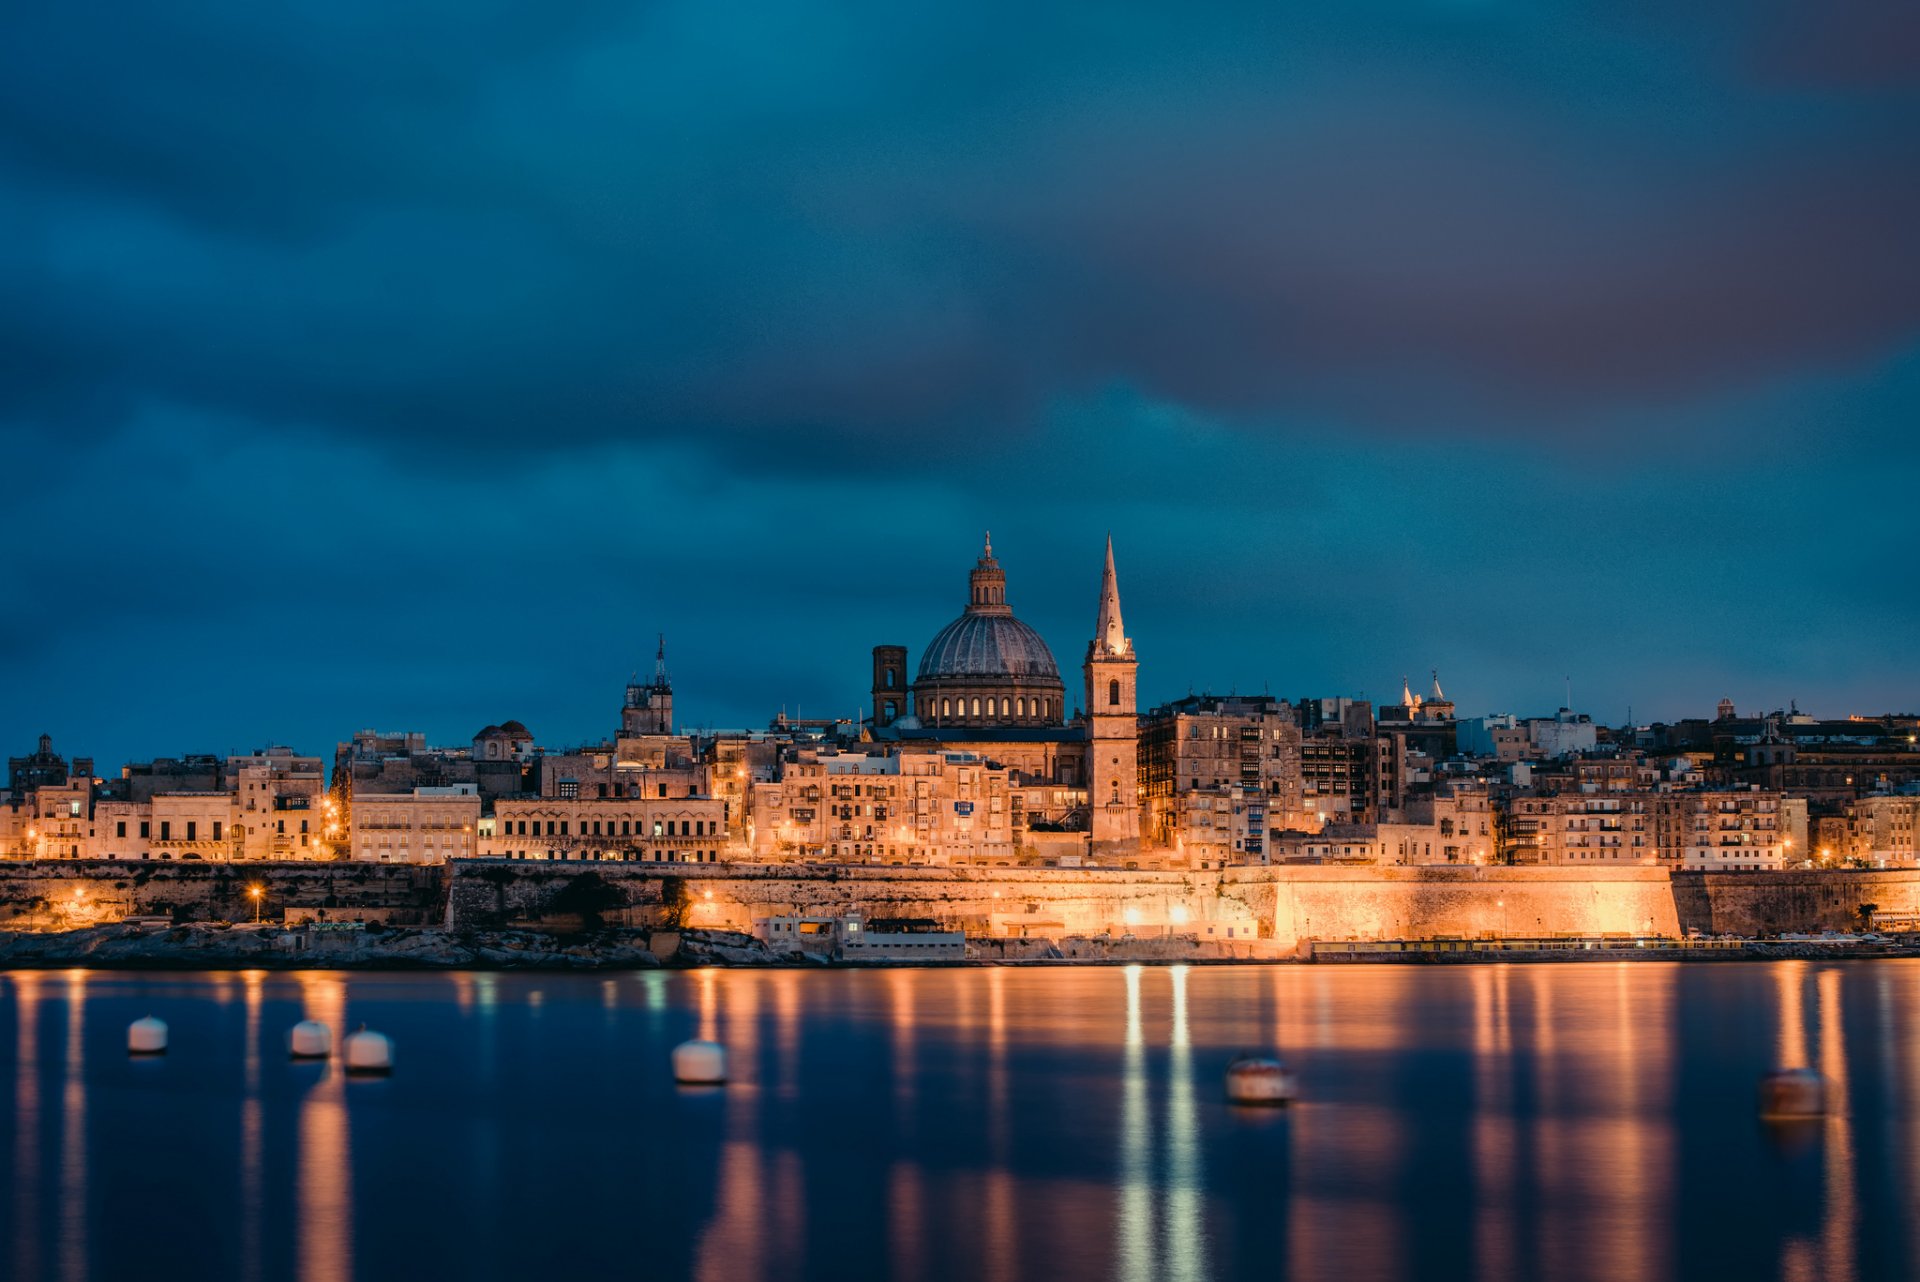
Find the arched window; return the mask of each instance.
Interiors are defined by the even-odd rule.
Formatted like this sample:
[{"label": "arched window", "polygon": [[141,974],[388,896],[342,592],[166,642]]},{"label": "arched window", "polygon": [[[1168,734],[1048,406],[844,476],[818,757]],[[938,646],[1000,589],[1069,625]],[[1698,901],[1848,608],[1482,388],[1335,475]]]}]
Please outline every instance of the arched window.
[{"label": "arched window", "polygon": [[1116,679],[1112,679],[1109,684],[1109,702],[1110,706],[1119,706],[1120,702],[1120,682]]},{"label": "arched window", "polygon": [[892,689],[895,685],[896,675],[893,669],[889,668],[885,670],[884,679],[885,688]]},{"label": "arched window", "polygon": [[1027,710],[1026,705],[1028,701],[1023,697],[1016,699],[1017,715],[1024,718]]},{"label": "arched window", "polygon": [[1041,715],[1043,719],[1050,718],[1051,713],[1050,711],[1051,703],[1050,698],[1041,700]]},{"label": "arched window", "polygon": [[951,700],[942,698],[941,703],[941,715],[944,717],[951,716]]},{"label": "arched window", "polygon": [[981,716],[981,700],[976,696],[972,701],[972,714],[975,718]]}]

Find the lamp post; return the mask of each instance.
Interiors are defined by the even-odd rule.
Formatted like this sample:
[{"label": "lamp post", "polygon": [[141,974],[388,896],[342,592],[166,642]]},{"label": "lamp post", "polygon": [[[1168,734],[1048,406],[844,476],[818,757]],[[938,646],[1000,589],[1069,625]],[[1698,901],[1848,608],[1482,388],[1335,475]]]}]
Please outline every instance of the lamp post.
[{"label": "lamp post", "polygon": [[248,892],[253,901],[255,910],[255,924],[260,924],[261,920],[262,905],[264,894],[264,887],[258,883],[251,885]]}]

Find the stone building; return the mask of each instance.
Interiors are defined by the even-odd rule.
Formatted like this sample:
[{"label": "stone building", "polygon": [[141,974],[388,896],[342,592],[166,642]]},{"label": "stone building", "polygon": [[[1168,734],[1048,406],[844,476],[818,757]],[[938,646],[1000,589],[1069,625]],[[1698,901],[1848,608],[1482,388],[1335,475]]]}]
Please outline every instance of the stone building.
[{"label": "stone building", "polygon": [[[1323,819],[1305,804],[1305,780],[1302,770],[1302,738],[1292,705],[1272,697],[1196,695],[1155,708],[1142,717],[1138,733],[1146,841],[1173,846],[1184,794],[1204,791],[1220,799],[1237,787],[1243,801],[1263,810],[1264,825],[1276,830],[1317,828]],[[1199,807],[1196,812],[1204,816],[1213,807]]]},{"label": "stone building", "polygon": [[1753,871],[1782,869],[1787,861],[1780,794],[1753,788],[1735,789],[1704,789],[1662,794],[1657,798],[1662,861],[1689,871]]},{"label": "stone building", "polygon": [[477,851],[477,828],[481,815],[481,798],[475,785],[468,783],[437,786],[417,786],[404,793],[366,793],[357,798],[351,812],[349,826],[351,858],[357,861],[403,863],[442,863],[454,858],[472,857]]},{"label": "stone building", "polygon": [[1875,868],[1910,868],[1920,865],[1920,850],[1915,846],[1920,829],[1920,790],[1900,793],[1877,794],[1856,799],[1847,806],[1844,858]]},{"label": "stone building", "polygon": [[301,860],[333,857],[332,840],[342,835],[334,818],[335,804],[326,791],[322,760],[318,757],[297,755],[287,748],[268,748],[249,755],[228,758],[224,776],[233,798],[233,856],[244,859]]},{"label": "stone building", "polygon": [[652,735],[669,736],[674,733],[673,692],[664,654],[664,634],[659,639],[651,682],[641,684],[636,676],[628,685],[621,714],[620,735],[626,739]]},{"label": "stone building", "polygon": [[910,751],[841,752],[796,748],[784,763],[778,779],[752,785],[750,827],[753,858],[760,861],[840,862],[938,866],[1014,864],[1016,851],[1011,773],[970,753]]},{"label": "stone building", "polygon": [[[1065,722],[1064,687],[1051,652],[1037,632],[1015,616],[1007,602],[1005,574],[994,557],[989,536],[982,555],[969,576],[969,600],[962,614],[937,632],[925,648],[911,689],[914,715],[922,725],[936,729],[1034,727],[1060,726]],[[879,649],[904,657],[904,647],[887,646]],[[883,667],[880,653],[876,650],[876,668]]]},{"label": "stone building", "polygon": [[1108,537],[1095,634],[1090,641],[1084,667],[1087,708],[1089,813],[1092,855],[1121,858],[1139,852],[1141,807],[1137,702],[1137,664],[1131,639],[1124,634],[1112,544]]},{"label": "stone building", "polygon": [[715,797],[681,795],[668,798],[639,795],[598,798],[523,797],[496,800],[491,818],[481,822],[478,853],[483,857],[518,859],[554,859],[713,863],[729,856],[724,803]]}]

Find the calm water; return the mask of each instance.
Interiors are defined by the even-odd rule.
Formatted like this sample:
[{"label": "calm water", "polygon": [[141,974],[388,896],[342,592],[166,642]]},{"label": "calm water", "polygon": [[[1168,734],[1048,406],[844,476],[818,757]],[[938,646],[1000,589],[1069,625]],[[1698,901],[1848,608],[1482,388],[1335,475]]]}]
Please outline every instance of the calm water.
[{"label": "calm water", "polygon": [[[149,975],[78,971],[0,974],[1,1276],[297,1279],[622,1277],[727,1279],[1307,1278],[1886,1278],[1920,1267],[1920,962],[1863,963],[650,973],[601,976]],[[1814,1063],[1842,1086],[1847,1115],[1783,1136],[1754,1121],[1755,1077],[1774,1061]],[[347,1028],[363,1020],[395,1037],[398,1072],[370,1082],[285,1058],[285,1031],[302,1016]],[[1222,1069],[1237,1048],[1278,1047],[1302,1072],[1304,1103],[1287,1113],[1236,1112],[1221,1100]],[[723,1090],[679,1090],[666,1072],[671,1045],[702,1031],[730,1045],[737,1083]],[[129,1061],[124,1026],[149,1011],[170,1022],[174,1049],[161,1061]]]}]

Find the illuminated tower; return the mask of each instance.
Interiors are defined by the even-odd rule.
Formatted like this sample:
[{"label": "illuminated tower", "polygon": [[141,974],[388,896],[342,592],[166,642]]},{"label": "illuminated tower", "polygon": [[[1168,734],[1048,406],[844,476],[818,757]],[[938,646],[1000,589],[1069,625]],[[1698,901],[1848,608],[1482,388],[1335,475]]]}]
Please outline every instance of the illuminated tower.
[{"label": "illuminated tower", "polygon": [[673,733],[673,707],[672,690],[664,656],[664,635],[659,640],[651,683],[642,685],[637,678],[628,683],[621,719],[621,735],[629,737],[651,734],[669,735]]},{"label": "illuminated tower", "polygon": [[1109,535],[1095,632],[1085,660],[1090,828],[1094,852],[1117,852],[1120,847],[1137,849],[1140,835],[1136,694],[1137,662],[1131,640],[1124,633],[1111,539]]}]

